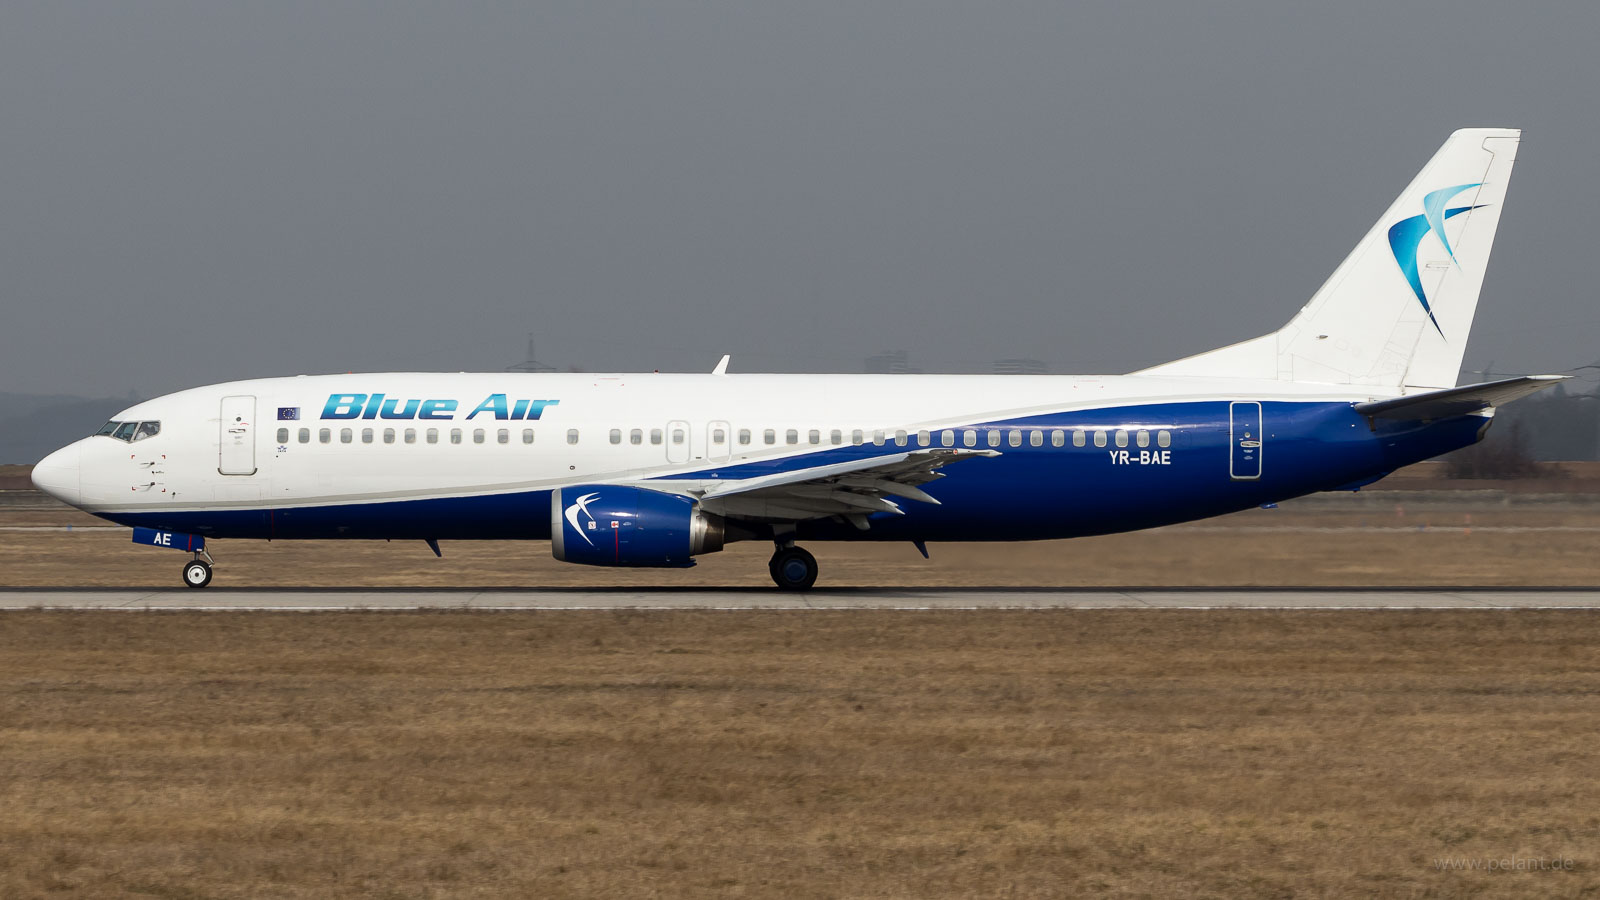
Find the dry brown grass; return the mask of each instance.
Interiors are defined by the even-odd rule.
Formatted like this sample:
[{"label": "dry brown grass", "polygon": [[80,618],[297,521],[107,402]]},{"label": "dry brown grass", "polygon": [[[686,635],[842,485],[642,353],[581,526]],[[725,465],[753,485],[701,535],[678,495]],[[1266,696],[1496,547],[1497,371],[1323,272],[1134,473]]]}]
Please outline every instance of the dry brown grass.
[{"label": "dry brown grass", "polygon": [[[1585,611],[1336,612],[1050,611],[1002,612],[201,614],[9,612],[0,625],[0,896],[311,897],[967,897],[1578,897],[1600,892],[1598,871],[1600,619]],[[1572,858],[1572,872],[1439,872],[1433,859],[1512,857]]]},{"label": "dry brown grass", "polygon": [[[823,566],[819,587],[878,586],[1332,585],[1591,585],[1600,580],[1600,530],[1507,532],[1491,530],[1507,526],[1600,528],[1600,507],[1592,505],[1504,506],[1466,502],[1429,506],[1397,495],[1397,500],[1362,509],[1255,510],[1189,525],[1129,534],[1053,542],[1010,544],[934,544],[926,562],[907,544],[808,544]],[[579,567],[553,561],[547,542],[445,542],[445,558],[436,560],[422,543],[216,541],[217,587],[420,586],[519,587],[560,586],[770,586],[765,564],[772,547],[762,543],[735,544],[687,570],[632,570]],[[184,554],[131,544],[126,530],[0,531],[0,586],[111,586],[176,588]],[[0,525],[104,525],[86,514],[64,508],[0,511]],[[1383,529],[1325,533],[1291,530],[1306,527]]]}]

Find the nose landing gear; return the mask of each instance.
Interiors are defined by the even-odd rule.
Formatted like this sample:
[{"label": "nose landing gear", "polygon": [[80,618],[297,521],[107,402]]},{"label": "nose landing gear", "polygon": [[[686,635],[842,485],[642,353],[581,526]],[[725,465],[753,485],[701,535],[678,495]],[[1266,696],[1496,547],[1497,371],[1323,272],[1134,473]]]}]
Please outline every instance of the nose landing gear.
[{"label": "nose landing gear", "polygon": [[190,588],[204,588],[211,582],[213,575],[213,561],[203,549],[195,552],[194,558],[184,566],[182,576],[184,584]]},{"label": "nose landing gear", "polygon": [[202,588],[208,585],[212,579],[213,575],[212,567],[205,560],[196,559],[185,565],[183,572],[183,580],[186,586],[192,588]]},{"label": "nose landing gear", "polygon": [[791,545],[780,544],[769,563],[769,573],[779,590],[798,591],[808,590],[813,586],[818,576],[818,565],[814,556],[804,549]]}]

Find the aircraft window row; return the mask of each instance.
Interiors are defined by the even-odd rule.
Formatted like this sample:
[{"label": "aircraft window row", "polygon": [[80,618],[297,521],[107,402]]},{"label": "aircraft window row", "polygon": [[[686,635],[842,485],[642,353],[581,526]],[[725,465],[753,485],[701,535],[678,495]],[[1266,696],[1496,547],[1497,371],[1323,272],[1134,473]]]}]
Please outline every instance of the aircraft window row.
[{"label": "aircraft window row", "polygon": [[[407,428],[402,431],[392,428],[382,430],[381,439],[384,444],[394,444],[398,439],[407,444],[415,444],[420,436],[417,428]],[[341,428],[338,434],[338,442],[347,444],[355,442],[355,431],[350,428]],[[426,443],[437,444],[440,438],[440,429],[430,427],[422,433]],[[495,430],[495,441],[500,444],[511,444],[511,430],[503,428]],[[317,433],[317,442],[324,444],[333,443],[333,431],[329,428],[320,428]],[[307,444],[312,442],[312,430],[308,428],[299,428],[295,437],[300,444]],[[363,428],[360,433],[360,441],[368,445],[374,442],[377,433],[373,428]],[[461,444],[463,440],[463,429],[449,429],[448,439],[450,444]],[[278,443],[286,445],[290,442],[290,429],[279,428],[276,435]],[[486,430],[479,428],[472,431],[472,443],[483,444],[486,440]],[[522,429],[520,441],[524,444],[534,444],[534,429]]]},{"label": "aircraft window row", "polygon": [[95,436],[106,436],[129,443],[155,436],[160,432],[160,421],[121,422],[113,420],[108,422],[97,432]]},{"label": "aircraft window row", "polygon": [[[1071,440],[1073,448],[1084,448],[1092,439],[1095,448],[1104,448],[1111,442],[1118,448],[1127,448],[1131,440],[1139,448],[1149,448],[1153,438],[1150,429],[1093,430],[1073,429]],[[1044,446],[1045,430],[986,429],[985,443],[990,447],[1022,447],[1024,439],[1031,448]],[[97,434],[132,442],[158,434],[160,422],[109,422]],[[895,446],[906,447],[912,437],[904,430],[894,431],[891,436],[883,430],[874,430],[870,442],[881,447],[892,441]],[[416,444],[419,429],[382,430],[382,443],[394,444],[398,437],[406,444]],[[971,449],[979,444],[977,429],[961,429],[960,444]],[[1164,449],[1171,447],[1171,431],[1159,428],[1153,436],[1156,447]],[[954,447],[957,440],[955,428],[939,431],[938,440],[941,447]],[[1058,448],[1066,445],[1066,432],[1060,428],[1049,431],[1050,446]],[[674,425],[669,436],[673,445],[682,445],[687,439],[686,429]],[[645,431],[636,428],[627,431],[628,444],[640,446],[644,443]],[[931,431],[917,431],[915,437],[918,447],[930,447],[934,439]],[[783,435],[786,445],[800,445],[800,430],[786,429]],[[495,429],[495,442],[502,445],[511,443],[511,429]],[[808,429],[806,439],[811,446],[823,444],[821,429]],[[839,446],[845,442],[842,429],[828,431],[828,443]],[[460,445],[464,438],[463,428],[449,429],[448,443]],[[339,443],[353,443],[356,435],[352,428],[339,429]],[[474,444],[484,444],[488,438],[486,429],[472,429],[471,439]],[[370,444],[376,439],[374,428],[362,428],[360,434],[361,443]],[[663,429],[655,428],[649,430],[649,444],[660,445],[663,439]],[[437,444],[441,429],[430,428],[423,433],[427,444]],[[769,446],[777,443],[776,429],[763,429],[762,441]],[[302,445],[312,442],[311,428],[299,428],[297,438]],[[317,432],[318,443],[332,443],[332,430],[324,427]],[[713,444],[726,444],[727,433],[722,429],[711,430]],[[867,439],[860,428],[850,432],[851,444],[859,446]],[[609,429],[609,442],[619,446],[623,441],[622,429]],[[534,429],[521,429],[521,442],[526,445],[534,444]],[[279,445],[290,443],[290,429],[279,428],[276,435]],[[579,429],[568,429],[565,439],[569,445],[579,444]],[[737,432],[740,444],[749,444],[752,434],[748,428]]]}]

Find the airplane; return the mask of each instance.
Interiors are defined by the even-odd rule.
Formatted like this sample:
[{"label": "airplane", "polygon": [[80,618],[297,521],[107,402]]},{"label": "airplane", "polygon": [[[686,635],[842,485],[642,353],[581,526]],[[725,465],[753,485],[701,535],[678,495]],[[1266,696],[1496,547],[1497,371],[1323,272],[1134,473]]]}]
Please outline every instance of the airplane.
[{"label": "airplane", "polygon": [[684,567],[734,541],[773,541],[769,573],[780,590],[809,590],[819,576],[817,562],[800,541],[908,541],[926,556],[928,542],[1060,539],[1149,528],[1229,513],[1323,491],[1359,490],[1401,467],[1470,445],[1484,437],[1496,407],[1555,384],[1562,376],[1526,376],[1458,387],[1457,379],[1521,135],[1517,129],[1473,128],[1454,132],[1324,284],[1284,327],[1266,335],[1125,375],[730,375],[726,356],[710,374],[380,373],[263,378],[199,387],[137,403],[87,437],[50,454],[31,473],[38,489],[111,522],[133,528],[134,542],[187,552],[182,581],[199,589],[213,580],[209,539],[418,540],[437,554],[445,540],[550,540],[555,559],[594,566]]}]

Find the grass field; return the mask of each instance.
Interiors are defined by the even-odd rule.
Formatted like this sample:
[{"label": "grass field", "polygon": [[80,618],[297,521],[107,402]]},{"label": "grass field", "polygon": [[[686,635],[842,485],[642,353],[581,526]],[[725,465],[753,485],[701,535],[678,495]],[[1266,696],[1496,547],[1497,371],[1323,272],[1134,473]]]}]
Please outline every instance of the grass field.
[{"label": "grass field", "polygon": [[[1257,510],[1153,531],[1051,542],[1007,544],[932,544],[926,561],[908,544],[807,544],[823,566],[819,587],[884,586],[1331,585],[1590,585],[1600,581],[1600,504],[1572,502],[1508,504],[1465,494],[1454,500],[1424,500],[1401,491],[1334,502],[1291,502],[1276,510]],[[759,542],[734,544],[685,570],[589,568],[552,560],[548,542],[445,542],[440,560],[421,543],[214,541],[218,587],[418,586],[511,587],[568,586],[771,586],[765,567],[772,546]],[[0,530],[0,586],[105,586],[176,587],[185,554],[130,544],[129,533],[62,505],[40,505],[33,508],[0,508],[0,526],[75,530]]]},{"label": "grass field", "polygon": [[[317,897],[1587,897],[1600,896],[1600,749],[1600,616],[1584,611],[1217,612],[1104,610],[955,612],[111,613],[22,611],[0,615],[0,897],[312,898]],[[1594,585],[1600,503],[1397,492],[1333,502],[1298,503],[1149,532],[1041,544],[933,545],[930,562],[905,545],[811,545],[825,568],[821,585]],[[686,571],[592,569],[555,563],[545,543],[447,543],[441,560],[418,544],[217,542],[218,586],[766,585],[766,545],[740,543]],[[59,505],[0,503],[0,586],[175,585],[183,554],[130,545],[127,533]]]},{"label": "grass field", "polygon": [[[1600,749],[1600,619],[1588,612],[1056,612],[207,614],[11,612],[0,631],[0,896],[11,897],[1012,897],[1580,897],[1600,893]],[[1515,860],[1555,869],[1441,871],[1439,860]]]}]

